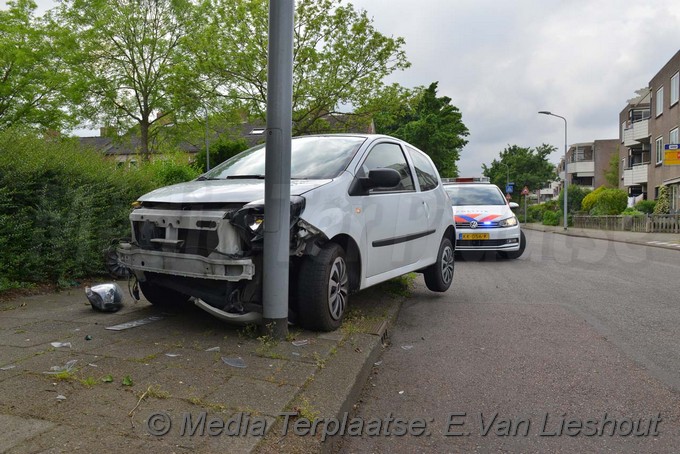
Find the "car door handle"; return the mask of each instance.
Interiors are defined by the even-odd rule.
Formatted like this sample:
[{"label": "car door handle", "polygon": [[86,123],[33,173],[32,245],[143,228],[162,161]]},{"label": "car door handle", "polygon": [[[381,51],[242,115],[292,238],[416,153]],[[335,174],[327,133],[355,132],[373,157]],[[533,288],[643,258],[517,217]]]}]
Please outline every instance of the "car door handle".
[{"label": "car door handle", "polygon": [[427,219],[428,218],[430,217],[430,212],[429,207],[426,201],[422,201],[425,211]]}]

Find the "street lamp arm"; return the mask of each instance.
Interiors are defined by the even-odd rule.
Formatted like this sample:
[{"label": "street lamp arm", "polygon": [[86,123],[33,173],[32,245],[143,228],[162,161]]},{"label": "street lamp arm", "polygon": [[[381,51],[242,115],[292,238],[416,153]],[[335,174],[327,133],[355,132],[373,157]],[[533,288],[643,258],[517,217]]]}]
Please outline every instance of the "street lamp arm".
[{"label": "street lamp arm", "polygon": [[568,187],[567,180],[568,176],[567,169],[567,154],[568,150],[567,139],[567,121],[565,117],[555,114],[549,111],[540,111],[537,113],[541,114],[548,115],[560,118],[564,121],[564,129],[565,133],[564,146],[564,186],[563,190],[564,198],[564,230],[567,230],[568,222],[567,216],[568,212],[567,208],[568,206]]}]

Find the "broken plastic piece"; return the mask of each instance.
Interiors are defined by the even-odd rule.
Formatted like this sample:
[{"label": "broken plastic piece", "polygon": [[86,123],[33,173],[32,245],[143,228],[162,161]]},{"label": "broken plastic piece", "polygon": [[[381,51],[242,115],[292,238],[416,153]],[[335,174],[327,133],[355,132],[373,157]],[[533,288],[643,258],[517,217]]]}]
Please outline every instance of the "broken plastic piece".
[{"label": "broken plastic piece", "polygon": [[181,356],[181,354],[171,353],[165,353],[165,356],[173,358],[176,357]]},{"label": "broken plastic piece", "polygon": [[405,350],[411,350],[413,347],[413,345],[402,345],[401,348]]},{"label": "broken plastic piece", "polygon": [[298,340],[292,341],[292,345],[296,346],[297,347],[307,345],[309,344],[309,339],[304,339],[302,340]]},{"label": "broken plastic piece", "polygon": [[58,374],[62,372],[70,372],[73,368],[74,366],[77,362],[77,360],[73,359],[75,360],[70,360],[63,366],[52,366],[49,372],[43,372],[46,374],[51,374],[53,375]]},{"label": "broken plastic piece", "polygon": [[52,342],[51,345],[56,348],[65,347],[72,348],[72,344],[69,342]]},{"label": "broken plastic piece", "polygon": [[17,366],[14,365],[6,365],[8,366],[0,367],[1,372],[2,371],[5,371],[13,369]]},{"label": "broken plastic piece", "polygon": [[208,352],[218,352],[220,351],[220,347],[218,346],[210,348],[209,348],[204,351]]},{"label": "broken plastic piece", "polygon": [[62,400],[66,400],[66,397],[62,395],[58,395],[57,394],[56,399],[61,401]]},{"label": "broken plastic piece", "polygon": [[125,323],[113,326],[107,327],[105,328],[108,330],[120,331],[140,326],[148,324],[157,321],[161,320],[165,317],[161,316],[151,316],[146,318]]},{"label": "broken plastic piece", "polygon": [[240,368],[246,368],[246,365],[243,359],[239,357],[237,358],[230,358],[222,357],[222,361],[226,364],[233,367]]},{"label": "broken plastic piece", "polygon": [[93,309],[104,312],[115,312],[119,310],[123,307],[123,291],[117,283],[106,283],[90,287],[86,287],[85,290],[86,295]]}]

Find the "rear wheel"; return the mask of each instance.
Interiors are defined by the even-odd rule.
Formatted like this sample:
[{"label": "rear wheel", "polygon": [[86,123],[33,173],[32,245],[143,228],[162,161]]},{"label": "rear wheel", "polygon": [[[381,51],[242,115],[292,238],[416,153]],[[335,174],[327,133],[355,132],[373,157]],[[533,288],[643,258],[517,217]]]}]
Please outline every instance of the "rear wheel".
[{"label": "rear wheel", "polygon": [[347,307],[349,288],[349,275],[344,250],[340,245],[333,243],[326,243],[316,257],[305,257],[302,262],[300,268],[298,286],[298,294],[299,320],[301,327],[311,330],[324,331],[333,331],[340,327]]},{"label": "rear wheel", "polygon": [[500,256],[505,258],[512,259],[516,259],[520,257],[523,253],[525,249],[526,245],[526,241],[524,232],[522,230],[520,237],[520,248],[516,251],[503,251],[499,252]]},{"label": "rear wheel", "polygon": [[189,296],[168,288],[157,285],[147,280],[139,283],[140,288],[143,294],[148,301],[155,306],[166,308],[177,307],[188,302],[190,297]]},{"label": "rear wheel", "polygon": [[444,292],[449,288],[453,280],[454,268],[455,261],[454,254],[454,249],[449,238],[444,237],[440,245],[436,262],[432,265],[425,269],[424,274],[425,283],[429,290],[437,292]]}]

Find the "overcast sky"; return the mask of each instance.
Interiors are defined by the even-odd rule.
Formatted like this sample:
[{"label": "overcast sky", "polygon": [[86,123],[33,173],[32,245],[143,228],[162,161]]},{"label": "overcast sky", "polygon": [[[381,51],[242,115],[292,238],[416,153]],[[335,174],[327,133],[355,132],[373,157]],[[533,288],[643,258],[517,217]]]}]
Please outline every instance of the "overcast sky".
[{"label": "overcast sky", "polygon": [[[652,77],[679,50],[680,9],[676,0],[443,0],[343,0],[366,10],[381,34],[404,37],[405,48],[411,67],[390,77],[389,82],[396,82],[410,88],[439,81],[439,95],[451,97],[453,104],[461,110],[464,122],[470,131],[469,142],[462,152],[459,167],[461,175],[481,175],[481,164],[490,164],[508,144],[532,148],[548,142],[559,149],[550,159],[557,163],[564,150],[564,123],[561,119],[537,114],[538,110],[549,110],[568,119],[568,144],[618,137],[618,115],[637,89],[647,86]],[[42,8],[55,4],[49,0],[36,0]]]},{"label": "overcast sky", "polygon": [[549,110],[568,119],[568,144],[618,137],[618,115],[637,89],[645,87],[662,66],[680,49],[680,7],[677,0],[493,0],[349,0],[355,6],[366,10],[380,33],[405,37],[407,57],[413,66],[390,79],[410,88],[439,81],[438,94],[450,97],[453,104],[461,110],[464,122],[470,131],[469,142],[462,152],[459,167],[461,175],[480,175],[482,163],[489,165],[508,144],[532,148],[548,142],[559,149],[550,159],[556,163],[564,151],[564,123],[561,119],[537,114],[538,110]]}]

